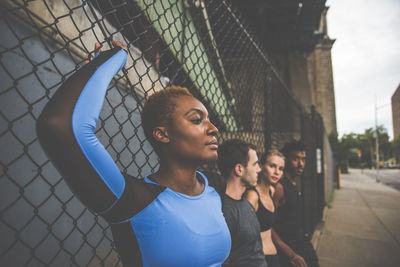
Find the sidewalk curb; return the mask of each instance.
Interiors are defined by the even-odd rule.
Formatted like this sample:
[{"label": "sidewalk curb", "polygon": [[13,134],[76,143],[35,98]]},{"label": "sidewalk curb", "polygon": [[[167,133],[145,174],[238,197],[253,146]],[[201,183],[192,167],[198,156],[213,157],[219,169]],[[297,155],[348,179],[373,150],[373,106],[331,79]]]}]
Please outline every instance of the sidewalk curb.
[{"label": "sidewalk curb", "polygon": [[312,236],[311,241],[312,244],[315,250],[316,252],[317,250],[322,236],[325,223],[328,215],[328,211],[329,209],[327,205],[326,205],[323,210],[323,214],[322,219],[317,225]]}]

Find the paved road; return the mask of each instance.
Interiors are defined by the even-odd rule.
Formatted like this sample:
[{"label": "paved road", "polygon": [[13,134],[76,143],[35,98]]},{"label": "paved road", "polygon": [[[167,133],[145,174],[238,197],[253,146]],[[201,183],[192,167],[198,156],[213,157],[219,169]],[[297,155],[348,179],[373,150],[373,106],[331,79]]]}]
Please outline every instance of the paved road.
[{"label": "paved road", "polygon": [[[382,169],[380,170],[379,171],[379,175],[381,182],[396,189],[400,191],[400,169]],[[376,179],[376,170],[372,170],[366,169],[368,170],[363,170],[364,174],[365,174],[370,177]]]},{"label": "paved road", "polygon": [[360,170],[351,169],[349,174],[342,174],[342,188],[335,191],[334,199],[331,208],[327,209],[319,241],[317,247],[317,253],[319,257],[321,267],[396,267],[400,266],[400,191],[388,186],[383,183],[377,183],[374,178],[370,178],[366,173],[362,174]]}]

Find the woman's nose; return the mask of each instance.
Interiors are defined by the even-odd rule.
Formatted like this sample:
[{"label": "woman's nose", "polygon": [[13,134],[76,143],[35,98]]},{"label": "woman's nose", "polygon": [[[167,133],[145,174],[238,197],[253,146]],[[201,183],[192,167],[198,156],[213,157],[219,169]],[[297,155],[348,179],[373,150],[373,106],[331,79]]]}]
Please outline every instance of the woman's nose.
[{"label": "woman's nose", "polygon": [[207,134],[212,135],[217,135],[219,132],[218,128],[211,122],[209,121],[208,129],[207,130]]}]

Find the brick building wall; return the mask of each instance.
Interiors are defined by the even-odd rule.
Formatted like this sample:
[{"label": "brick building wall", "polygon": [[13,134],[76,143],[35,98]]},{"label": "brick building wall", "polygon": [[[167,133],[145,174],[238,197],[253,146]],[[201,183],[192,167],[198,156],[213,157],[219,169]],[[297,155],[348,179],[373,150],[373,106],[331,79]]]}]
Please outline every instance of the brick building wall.
[{"label": "brick building wall", "polygon": [[331,58],[331,49],[334,41],[326,37],[316,48],[311,54],[309,58],[309,74],[311,99],[312,103],[323,118],[327,134],[328,133],[337,132],[335,103],[334,88],[332,67]]},{"label": "brick building wall", "polygon": [[393,130],[393,136],[394,138],[400,135],[400,84],[394,93],[391,98],[392,108]]},{"label": "brick building wall", "polygon": [[285,53],[272,53],[268,55],[279,73],[292,92],[294,97],[304,106],[307,112],[311,113],[311,106],[313,105],[318,113],[322,116],[327,134],[336,133],[337,131],[335,99],[331,54],[331,50],[335,40],[330,39],[327,33],[327,27],[326,14],[329,8],[325,8],[321,16],[319,31],[324,34],[323,38],[313,51],[309,52],[292,51]]},{"label": "brick building wall", "polygon": [[329,8],[325,8],[324,12],[322,13],[319,31],[324,33],[324,38],[316,47],[309,57],[309,73],[311,100],[316,109],[321,115],[324,121],[326,131],[328,134],[337,132],[336,115],[335,101],[331,52],[332,47],[335,41],[329,38],[327,34],[327,28],[326,15]]}]

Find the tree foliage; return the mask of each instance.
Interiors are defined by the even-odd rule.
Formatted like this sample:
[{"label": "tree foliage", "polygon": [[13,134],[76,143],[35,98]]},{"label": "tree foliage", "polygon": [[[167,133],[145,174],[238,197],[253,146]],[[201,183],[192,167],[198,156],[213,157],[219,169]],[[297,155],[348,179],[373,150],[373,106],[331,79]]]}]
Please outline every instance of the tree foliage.
[{"label": "tree foliage", "polygon": [[[370,168],[376,166],[376,138],[375,129],[371,128],[367,128],[362,134],[355,133],[345,134],[339,139],[337,135],[333,134],[329,137],[330,143],[335,154],[339,161],[342,171],[347,172],[347,167]],[[397,156],[397,161],[398,159],[400,151],[400,137],[398,137],[392,141],[389,140],[389,136],[386,128],[382,125],[377,127],[379,146],[379,156],[380,161],[386,161]]]}]

